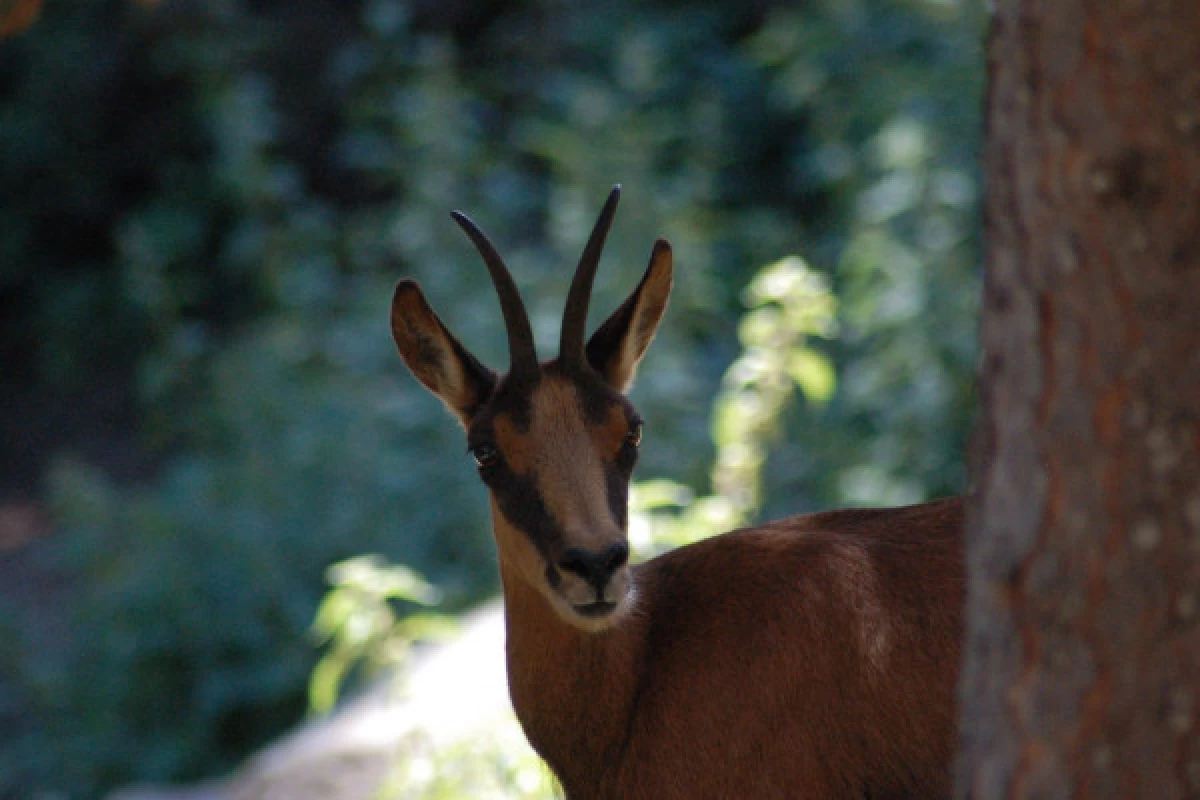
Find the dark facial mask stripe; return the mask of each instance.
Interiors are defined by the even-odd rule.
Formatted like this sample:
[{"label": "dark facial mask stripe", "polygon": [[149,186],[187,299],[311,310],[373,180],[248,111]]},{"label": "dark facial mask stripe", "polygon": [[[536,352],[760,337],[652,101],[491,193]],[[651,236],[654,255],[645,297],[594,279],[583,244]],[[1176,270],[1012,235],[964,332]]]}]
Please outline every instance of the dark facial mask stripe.
[{"label": "dark facial mask stripe", "polygon": [[608,463],[604,466],[607,498],[610,511],[622,531],[627,531],[628,487],[631,474],[616,463]]},{"label": "dark facial mask stripe", "polygon": [[509,523],[524,533],[547,561],[551,560],[550,553],[561,546],[564,536],[561,526],[545,506],[536,484],[536,474],[516,475],[506,467],[501,467],[488,481],[500,510]]}]

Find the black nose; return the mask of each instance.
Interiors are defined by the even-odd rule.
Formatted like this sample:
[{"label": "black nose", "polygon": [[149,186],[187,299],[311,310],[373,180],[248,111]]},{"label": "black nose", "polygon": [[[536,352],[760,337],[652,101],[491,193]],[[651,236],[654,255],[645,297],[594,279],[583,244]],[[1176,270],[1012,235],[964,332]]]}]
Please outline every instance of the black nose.
[{"label": "black nose", "polygon": [[613,573],[628,561],[629,549],[627,543],[621,542],[598,551],[592,551],[581,548],[572,548],[566,551],[559,560],[559,567],[584,579],[599,592],[603,591]]}]

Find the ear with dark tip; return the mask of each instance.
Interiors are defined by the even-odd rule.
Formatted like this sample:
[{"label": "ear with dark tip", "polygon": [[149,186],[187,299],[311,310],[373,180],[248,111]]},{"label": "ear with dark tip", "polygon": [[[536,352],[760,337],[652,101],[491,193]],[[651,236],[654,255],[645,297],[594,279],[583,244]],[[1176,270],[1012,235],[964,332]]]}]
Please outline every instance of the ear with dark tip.
[{"label": "ear with dark tip", "polygon": [[405,278],[396,285],[391,312],[391,325],[393,337],[402,358],[417,379],[443,401],[464,427],[468,426],[476,410],[490,395],[496,381],[496,375],[470,354],[446,328],[429,305],[417,283]]},{"label": "ear with dark tip", "polygon": [[639,285],[627,299],[593,334],[585,348],[589,364],[611,387],[623,393],[631,386],[638,366],[655,334],[666,308],[673,281],[673,262],[670,244],[661,238],[655,243],[648,267]]}]

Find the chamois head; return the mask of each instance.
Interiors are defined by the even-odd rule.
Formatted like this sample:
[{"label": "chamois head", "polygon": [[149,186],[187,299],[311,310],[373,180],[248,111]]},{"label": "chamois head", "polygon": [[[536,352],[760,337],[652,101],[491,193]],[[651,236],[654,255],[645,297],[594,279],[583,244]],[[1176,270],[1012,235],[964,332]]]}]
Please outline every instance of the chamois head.
[{"label": "chamois head", "polygon": [[645,276],[629,297],[584,344],[587,310],[594,276],[619,197],[619,187],[613,188],[588,241],[571,284],[562,323],[559,357],[539,363],[526,311],[509,272],[494,247],[469,218],[457,211],[452,215],[480,251],[498,294],[507,330],[511,363],[507,374],[497,375],[472,356],[437,318],[414,280],[402,280],[396,287],[391,314],[392,332],[401,356],[415,376],[449,408],[467,431],[467,444],[491,497],[496,538],[505,581],[521,580],[539,590],[565,621],[590,632],[610,627],[632,603],[627,540],[627,493],[641,437],[642,420],[624,395],[664,313],[672,282],[672,255],[667,241],[656,241]]}]

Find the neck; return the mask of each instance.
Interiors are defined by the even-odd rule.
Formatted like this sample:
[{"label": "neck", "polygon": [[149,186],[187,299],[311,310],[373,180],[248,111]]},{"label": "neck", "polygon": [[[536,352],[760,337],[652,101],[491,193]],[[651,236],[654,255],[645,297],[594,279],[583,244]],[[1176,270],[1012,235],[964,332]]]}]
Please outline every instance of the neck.
[{"label": "neck", "polygon": [[588,787],[598,790],[611,780],[620,763],[630,721],[636,687],[636,663],[641,654],[641,624],[636,610],[612,629],[597,633],[582,631],[562,619],[540,592],[501,562],[501,574],[504,588],[509,684],[513,706],[531,744],[556,773],[568,791],[578,791],[573,787]]}]

